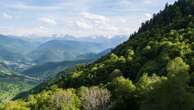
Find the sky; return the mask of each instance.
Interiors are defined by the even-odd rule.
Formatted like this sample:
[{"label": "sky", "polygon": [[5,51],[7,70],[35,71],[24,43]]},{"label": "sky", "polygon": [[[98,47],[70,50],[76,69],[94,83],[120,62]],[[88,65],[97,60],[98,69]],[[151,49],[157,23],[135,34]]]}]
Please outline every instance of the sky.
[{"label": "sky", "polygon": [[101,35],[105,36],[124,35],[129,35],[138,29],[142,22],[150,19],[154,13],[156,13],[163,9],[166,3],[172,4],[175,0],[0,0],[0,34],[10,35],[25,36],[50,36],[57,35],[59,36],[69,34],[67,35],[80,36],[92,36]]}]

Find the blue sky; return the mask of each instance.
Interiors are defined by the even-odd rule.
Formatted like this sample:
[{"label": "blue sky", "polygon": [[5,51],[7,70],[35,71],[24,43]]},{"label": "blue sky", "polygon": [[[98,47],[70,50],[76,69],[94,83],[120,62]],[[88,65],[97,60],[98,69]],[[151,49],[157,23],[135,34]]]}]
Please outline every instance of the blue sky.
[{"label": "blue sky", "polygon": [[85,36],[100,35],[111,36],[120,34],[127,35],[132,33],[137,30],[141,23],[151,18],[153,13],[157,13],[159,10],[163,9],[166,3],[172,3],[176,0],[0,0],[0,34],[7,34],[23,36],[33,35],[38,36],[50,36],[54,34],[61,35],[69,34],[76,36]]}]

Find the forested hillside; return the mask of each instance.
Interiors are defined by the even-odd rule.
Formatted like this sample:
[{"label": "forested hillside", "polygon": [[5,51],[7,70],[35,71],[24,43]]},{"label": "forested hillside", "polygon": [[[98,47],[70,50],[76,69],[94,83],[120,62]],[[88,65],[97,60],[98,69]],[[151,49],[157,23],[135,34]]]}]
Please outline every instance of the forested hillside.
[{"label": "forested hillside", "polygon": [[179,0],[172,5],[166,5],[165,9],[157,14],[154,15],[152,19],[144,23],[137,32],[130,36],[129,40],[118,46],[110,53],[91,64],[84,66],[79,66],[75,69],[69,70],[69,75],[66,71],[58,73],[57,77],[39,85],[27,93],[19,99],[4,104],[1,108],[3,110],[110,110],[186,110],[194,110],[194,72],[193,74],[194,66],[194,4],[192,0]]}]

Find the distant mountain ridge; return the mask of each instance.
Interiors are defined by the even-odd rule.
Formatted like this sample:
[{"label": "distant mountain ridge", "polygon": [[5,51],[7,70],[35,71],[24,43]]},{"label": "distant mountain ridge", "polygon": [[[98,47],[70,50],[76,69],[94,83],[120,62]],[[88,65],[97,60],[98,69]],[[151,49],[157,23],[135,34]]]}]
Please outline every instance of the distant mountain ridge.
[{"label": "distant mountain ridge", "polygon": [[35,46],[27,41],[21,39],[13,36],[8,36],[0,35],[0,51],[1,51],[0,55],[0,59],[11,60],[11,61],[16,60],[22,59],[26,58],[24,57],[25,53],[29,52],[29,51],[35,47]]},{"label": "distant mountain ridge", "polygon": [[[104,36],[98,36],[82,37],[78,37],[67,35],[66,35],[62,37],[42,37],[38,38],[34,37],[21,37],[5,35],[0,35],[0,52],[1,50],[0,56],[0,60],[17,61],[22,61],[26,60],[38,62],[38,59],[43,59],[40,57],[44,57],[46,59],[49,59],[56,61],[56,59],[59,61],[64,61],[64,58],[64,57],[68,57],[66,59],[70,60],[74,58],[70,57],[68,56],[74,56],[75,59],[76,58],[75,56],[88,53],[97,53],[109,48],[112,48],[117,45],[127,40],[128,38],[129,37],[119,35],[117,36],[113,36],[112,38],[108,38]],[[81,49],[77,51],[80,51],[78,52],[69,52],[69,50],[73,50],[77,48]],[[52,48],[58,52],[56,52],[51,52],[54,50],[49,49],[48,48],[48,47],[52,47]],[[44,52],[39,52],[42,48]],[[59,50],[63,50],[63,52],[59,52],[58,53]],[[65,50],[60,48],[65,48],[63,47],[67,48]],[[83,43],[87,43],[89,45],[87,45]],[[67,49],[70,48],[72,49]],[[49,55],[47,54],[50,53]],[[59,60],[62,59],[63,59],[63,60]],[[44,61],[47,62],[46,60]]]},{"label": "distant mountain ridge", "polygon": [[101,57],[102,57],[110,52],[111,52],[112,49],[110,48],[107,49],[102,51],[98,53],[90,53],[82,54],[77,56],[77,59],[89,59],[87,58],[91,59],[95,59],[96,60],[100,58]]},{"label": "distant mountain ridge", "polygon": [[107,49],[112,48],[120,43],[121,43],[127,39],[129,39],[125,36],[113,36],[112,38],[108,38],[104,36],[79,37],[72,36],[68,35],[61,37],[42,37],[38,38],[34,37],[28,38],[30,37],[21,37],[5,35],[0,35],[0,61],[7,65],[11,71],[21,72],[27,68],[29,68],[32,66],[38,65],[50,62],[72,61],[84,59],[84,60],[91,59],[96,59],[100,57],[102,55],[99,53]]},{"label": "distant mountain ridge", "polygon": [[55,76],[55,74],[61,71],[62,71],[67,68],[75,66],[77,64],[88,64],[93,62],[99,58],[102,57],[111,51],[111,49],[107,49],[103,51],[98,53],[89,53],[77,56],[77,60],[69,61],[54,62],[50,62],[42,64],[36,65],[26,69],[25,70],[20,73],[22,73],[29,76],[34,77],[35,77],[41,80],[46,79],[47,79],[48,76]]},{"label": "distant mountain ridge", "polygon": [[90,52],[99,52],[105,48],[101,46],[102,45],[96,43],[82,42],[67,40],[51,40],[41,45],[36,49],[27,55],[32,59],[34,59],[35,62],[41,63],[54,62],[58,62],[68,60],[76,60],[76,56],[80,54],[82,54]]},{"label": "distant mountain ridge", "polygon": [[[78,38],[70,36],[66,36],[62,38],[51,37],[42,37],[38,38],[32,37],[31,38],[27,37],[22,37],[6,35],[0,35],[0,103],[8,101],[20,92],[28,90],[39,83],[43,80],[45,80],[49,77],[54,77],[57,73],[65,68],[72,67],[77,64],[86,64],[93,61],[101,56],[101,52],[110,47],[116,46],[116,42],[112,42],[109,38],[103,38],[104,40],[100,42],[100,37],[90,40],[94,38]],[[123,40],[118,40],[117,42],[123,42]],[[77,56],[83,55],[82,58]]]}]

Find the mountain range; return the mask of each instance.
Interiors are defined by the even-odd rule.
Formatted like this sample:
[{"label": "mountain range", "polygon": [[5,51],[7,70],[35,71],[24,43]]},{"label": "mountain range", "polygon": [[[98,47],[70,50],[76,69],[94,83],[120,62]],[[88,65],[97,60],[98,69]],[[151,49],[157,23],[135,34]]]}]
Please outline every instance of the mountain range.
[{"label": "mountain range", "polygon": [[[114,39],[118,39],[114,37],[110,39],[111,38],[101,37],[97,37],[93,38],[98,42],[92,42],[93,37],[82,38],[78,38],[71,36],[60,37],[54,38],[46,37],[44,38],[40,37],[34,38],[11,36],[0,35],[0,48],[1,52],[0,57],[0,61],[4,62],[13,68],[14,70],[19,71],[30,66],[38,64],[42,64],[52,62],[70,61],[79,59],[78,57],[85,54],[97,54],[109,48],[113,48],[113,47],[127,39],[128,38],[124,36],[120,36],[118,40],[114,40]],[[103,39],[105,40],[98,40],[100,39],[104,38]]]},{"label": "mountain range", "polygon": [[[11,99],[15,95],[20,92],[30,89],[41,82],[46,80],[50,77],[53,77],[59,72],[66,68],[71,67],[78,64],[86,64],[94,61],[98,58],[104,55],[108,52],[108,48],[116,46],[116,44],[124,41],[122,40],[128,38],[124,36],[121,40],[116,42],[112,42],[112,40],[108,38],[103,38],[110,42],[111,46],[110,44],[107,48],[104,43],[100,41],[98,43],[88,40],[87,42],[85,38],[80,38],[72,37],[66,38],[69,36],[63,37],[56,37],[58,38],[52,37],[53,38],[47,37],[35,37],[37,38],[31,37],[32,38],[26,37],[22,37],[6,35],[0,35],[0,92],[1,96],[0,97],[0,103]],[[101,39],[101,37],[94,39]]]}]

